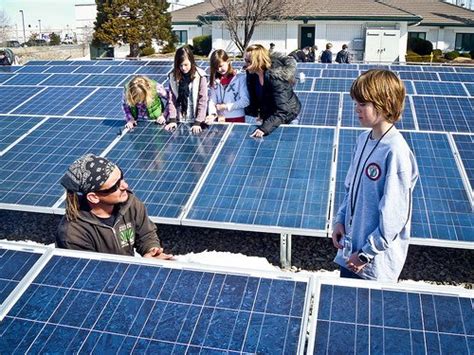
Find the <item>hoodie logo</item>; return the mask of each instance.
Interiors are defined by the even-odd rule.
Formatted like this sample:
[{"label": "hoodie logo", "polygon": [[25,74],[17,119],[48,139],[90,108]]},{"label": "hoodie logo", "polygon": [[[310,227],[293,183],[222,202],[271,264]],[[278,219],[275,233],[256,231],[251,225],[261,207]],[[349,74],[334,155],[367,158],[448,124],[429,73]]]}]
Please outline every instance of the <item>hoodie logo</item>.
[{"label": "hoodie logo", "polygon": [[381,175],[381,169],[378,164],[374,163],[372,163],[368,165],[366,169],[366,174],[369,179],[373,181],[375,181],[379,179]]},{"label": "hoodie logo", "polygon": [[135,233],[134,228],[133,228],[131,223],[127,223],[126,225],[123,225],[119,227],[119,234],[120,242],[122,247],[127,246],[133,245],[135,240],[134,237]]}]

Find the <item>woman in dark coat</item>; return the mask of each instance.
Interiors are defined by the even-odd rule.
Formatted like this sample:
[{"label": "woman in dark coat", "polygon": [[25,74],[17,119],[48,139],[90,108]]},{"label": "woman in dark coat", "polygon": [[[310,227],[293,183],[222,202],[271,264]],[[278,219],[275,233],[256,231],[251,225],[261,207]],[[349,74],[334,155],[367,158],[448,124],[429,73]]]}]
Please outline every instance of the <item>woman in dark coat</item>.
[{"label": "woman in dark coat", "polygon": [[261,137],[269,134],[281,124],[288,124],[297,117],[301,109],[301,104],[293,90],[293,86],[295,82],[296,62],[294,58],[277,53],[273,53],[270,57],[268,50],[263,46],[256,44],[247,48],[244,56],[247,73],[247,85],[249,93],[250,104],[245,110],[246,115],[257,117],[263,122],[253,133],[252,137]]}]

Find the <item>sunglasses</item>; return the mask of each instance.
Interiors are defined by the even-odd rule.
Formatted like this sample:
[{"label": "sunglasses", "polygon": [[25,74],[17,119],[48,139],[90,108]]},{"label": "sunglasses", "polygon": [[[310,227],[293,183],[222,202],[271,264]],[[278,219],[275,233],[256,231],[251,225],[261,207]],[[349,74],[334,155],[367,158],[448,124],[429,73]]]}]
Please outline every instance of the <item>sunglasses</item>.
[{"label": "sunglasses", "polygon": [[95,192],[97,193],[104,194],[110,194],[115,192],[120,188],[121,184],[124,179],[123,172],[120,170],[121,175],[120,176],[119,180],[112,186],[109,188],[103,190],[99,190]]}]

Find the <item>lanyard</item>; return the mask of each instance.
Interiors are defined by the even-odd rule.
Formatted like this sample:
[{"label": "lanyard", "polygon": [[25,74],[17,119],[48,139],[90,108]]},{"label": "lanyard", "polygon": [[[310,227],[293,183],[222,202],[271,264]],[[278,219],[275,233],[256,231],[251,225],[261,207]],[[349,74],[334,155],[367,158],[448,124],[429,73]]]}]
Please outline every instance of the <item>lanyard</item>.
[{"label": "lanyard", "polygon": [[[361,161],[362,157],[372,132],[368,135],[361,152],[358,161],[351,186],[351,198],[350,202],[351,206],[351,213],[349,223],[349,230],[351,229],[353,217],[355,212],[355,208],[357,203],[357,199],[363,174],[365,169],[365,165],[379,144],[388,132],[392,129],[394,125],[392,124],[389,129],[387,129],[377,142],[368,155],[363,164],[361,169],[360,174],[358,174],[359,168]],[[356,187],[354,192],[354,184],[356,183],[357,175],[359,175],[359,179]]]}]

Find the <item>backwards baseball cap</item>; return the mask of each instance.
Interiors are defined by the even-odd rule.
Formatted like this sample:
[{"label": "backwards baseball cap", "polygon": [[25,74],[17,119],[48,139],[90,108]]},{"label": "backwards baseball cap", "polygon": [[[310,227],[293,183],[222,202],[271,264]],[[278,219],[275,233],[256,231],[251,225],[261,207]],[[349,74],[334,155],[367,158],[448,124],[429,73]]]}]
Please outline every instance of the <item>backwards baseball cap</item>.
[{"label": "backwards baseball cap", "polygon": [[86,154],[72,163],[60,181],[60,184],[69,191],[82,193],[83,194],[99,190],[100,188],[108,179],[117,166],[106,158],[94,155],[95,154]]}]

